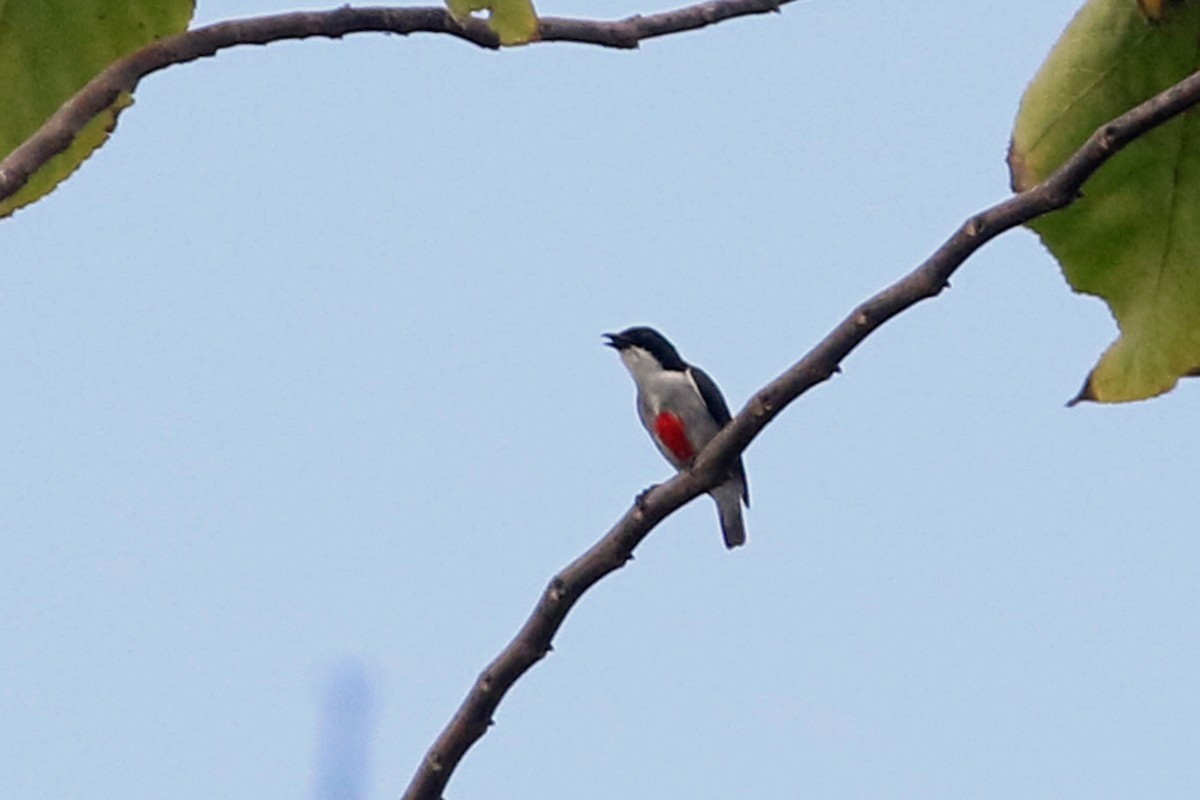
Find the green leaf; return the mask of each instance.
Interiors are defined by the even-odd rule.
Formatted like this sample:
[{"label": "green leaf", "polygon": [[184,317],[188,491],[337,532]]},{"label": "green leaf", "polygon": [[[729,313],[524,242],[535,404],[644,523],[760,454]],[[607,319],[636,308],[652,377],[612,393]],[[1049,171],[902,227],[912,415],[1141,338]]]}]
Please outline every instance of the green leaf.
[{"label": "green leaf", "polygon": [[461,23],[475,12],[489,11],[488,25],[497,34],[502,45],[509,46],[525,44],[537,39],[539,29],[537,16],[531,0],[445,0],[452,15]]},{"label": "green leaf", "polygon": [[1142,11],[1149,19],[1156,20],[1161,19],[1165,11],[1165,5],[1170,0],[1137,0],[1138,4]]},{"label": "green leaf", "polygon": [[[1121,150],[1084,186],[1082,198],[1068,208],[1029,223],[1061,265],[1073,289],[1105,299],[1122,332],[1089,375],[1078,400],[1121,402],[1148,398],[1171,390],[1179,378],[1200,369],[1200,119],[1194,111],[1160,127]],[[1200,66],[1200,2],[1136,3],[1132,0],[1089,0],[1070,24],[1025,93],[1016,122],[1009,160],[1014,189],[1029,188],[1048,176],[1101,125],[1189,75]]]},{"label": "green leaf", "polygon": [[[194,7],[193,0],[0,0],[0,117],[0,157],[8,155],[34,133],[70,97],[114,61],[161,37],[185,31]],[[0,203],[0,218],[42,197],[73,172],[109,136],[119,112],[133,101],[126,94],[93,120],[69,148],[38,170],[17,194]]]}]

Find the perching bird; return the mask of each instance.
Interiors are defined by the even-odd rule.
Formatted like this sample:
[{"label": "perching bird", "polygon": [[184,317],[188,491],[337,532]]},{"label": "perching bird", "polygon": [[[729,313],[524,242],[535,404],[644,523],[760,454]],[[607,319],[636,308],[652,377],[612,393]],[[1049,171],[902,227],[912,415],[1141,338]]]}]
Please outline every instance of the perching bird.
[{"label": "perching bird", "polygon": [[[684,469],[731,418],[730,410],[715,382],[701,369],[685,362],[671,343],[653,328],[637,326],[618,333],[605,334],[607,345],[616,349],[637,386],[637,407],[642,422],[660,451],[676,469]],[[746,538],[741,504],[749,505],[748,488],[743,464],[740,456],[732,468],[729,479],[709,492],[717,506],[726,547],[731,548],[744,544]]]}]

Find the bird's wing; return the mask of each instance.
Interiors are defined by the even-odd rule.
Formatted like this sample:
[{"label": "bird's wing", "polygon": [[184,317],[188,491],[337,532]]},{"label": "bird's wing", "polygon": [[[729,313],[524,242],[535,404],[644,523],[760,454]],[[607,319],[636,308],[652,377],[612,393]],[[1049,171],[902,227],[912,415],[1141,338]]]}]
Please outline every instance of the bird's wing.
[{"label": "bird's wing", "polygon": [[[690,365],[689,370],[710,414],[722,428],[731,421],[732,416],[728,406],[721,392],[713,379],[701,369]],[[740,456],[735,463],[734,469],[741,480],[743,488],[743,501],[749,506],[748,482],[746,479],[743,461]]]}]

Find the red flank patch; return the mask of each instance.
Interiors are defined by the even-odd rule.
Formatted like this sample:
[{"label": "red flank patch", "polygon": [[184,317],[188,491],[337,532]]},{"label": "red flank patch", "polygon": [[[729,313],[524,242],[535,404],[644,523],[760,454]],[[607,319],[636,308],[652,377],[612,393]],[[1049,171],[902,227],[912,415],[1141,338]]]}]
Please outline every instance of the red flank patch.
[{"label": "red flank patch", "polygon": [[684,424],[678,416],[670,412],[662,412],[655,418],[655,432],[658,438],[680,462],[689,462],[695,455],[694,449],[688,439]]}]

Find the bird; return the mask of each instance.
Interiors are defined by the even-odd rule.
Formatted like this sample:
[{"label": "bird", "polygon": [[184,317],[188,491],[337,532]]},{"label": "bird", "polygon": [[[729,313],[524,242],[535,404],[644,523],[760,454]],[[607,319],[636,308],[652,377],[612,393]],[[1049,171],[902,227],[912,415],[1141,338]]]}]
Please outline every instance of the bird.
[{"label": "bird", "polygon": [[[632,377],[637,389],[636,402],[640,420],[663,455],[678,471],[688,467],[697,455],[731,419],[729,408],[719,388],[710,376],[701,369],[684,361],[673,344],[655,329],[644,326],[634,326],[620,332],[603,334],[606,345],[616,349],[624,365]],[[708,492],[716,504],[726,548],[732,549],[746,542],[742,505],[749,506],[749,495],[743,460],[739,457],[730,469],[729,478]]]}]

